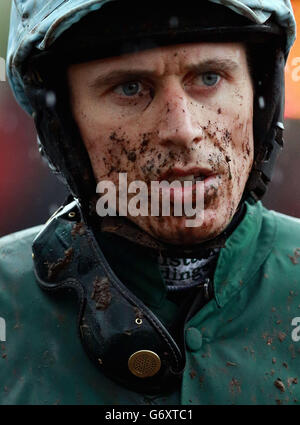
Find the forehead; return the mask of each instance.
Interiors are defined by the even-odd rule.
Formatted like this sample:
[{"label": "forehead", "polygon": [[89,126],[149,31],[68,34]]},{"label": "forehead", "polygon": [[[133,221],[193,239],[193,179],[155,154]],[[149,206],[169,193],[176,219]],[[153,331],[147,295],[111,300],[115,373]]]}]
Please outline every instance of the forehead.
[{"label": "forehead", "polygon": [[112,72],[116,70],[146,70],[161,75],[170,71],[177,73],[183,72],[192,66],[196,66],[203,63],[227,63],[242,69],[246,64],[246,48],[243,43],[199,43],[192,43],[159,47],[114,57],[97,60],[78,65],[79,67],[83,67],[91,74],[99,72]]}]

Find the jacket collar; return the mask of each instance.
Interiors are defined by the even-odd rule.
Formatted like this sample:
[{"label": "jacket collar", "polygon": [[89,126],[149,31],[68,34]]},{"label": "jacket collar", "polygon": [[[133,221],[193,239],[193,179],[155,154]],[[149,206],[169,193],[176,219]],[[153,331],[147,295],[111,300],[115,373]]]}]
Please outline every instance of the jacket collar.
[{"label": "jacket collar", "polygon": [[[241,222],[225,243],[225,247],[221,249],[214,276],[214,286],[215,298],[218,306],[222,307],[239,291],[249,283],[271,251],[275,237],[275,222],[271,214],[271,219],[265,220],[265,210],[261,202],[255,203],[246,202],[246,212]],[[149,251],[123,237],[118,237],[116,233],[105,234],[101,232],[97,238],[101,248],[115,272],[124,283],[145,303],[153,308],[161,308],[166,301],[167,291],[159,270],[157,258]]]},{"label": "jacket collar", "polygon": [[240,224],[227,240],[225,246],[220,253],[214,277],[214,285],[216,301],[219,307],[223,307],[230,299],[233,296],[244,288],[252,279],[271,252],[276,236],[276,226],[273,214],[268,214],[268,219],[266,219],[266,211],[260,202],[255,204],[246,203],[247,210],[243,220]]}]

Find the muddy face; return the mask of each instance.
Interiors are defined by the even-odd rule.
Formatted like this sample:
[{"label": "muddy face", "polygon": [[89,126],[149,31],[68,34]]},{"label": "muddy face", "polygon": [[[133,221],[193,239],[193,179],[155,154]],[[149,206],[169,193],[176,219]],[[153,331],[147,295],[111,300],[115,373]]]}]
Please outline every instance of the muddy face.
[{"label": "muddy face", "polygon": [[204,223],[199,227],[186,227],[186,217],[150,217],[128,217],[134,222],[156,238],[175,244],[190,244],[213,238],[225,228],[233,216],[240,200],[253,162],[253,92],[244,45],[237,43],[198,43],[159,48],[133,54],[70,66],[68,73],[72,96],[73,113],[89,155],[97,181],[110,180],[117,184],[119,173],[127,173],[128,183],[139,179],[150,185],[151,181],[160,180],[162,176],[168,176],[168,180],[176,180],[178,174],[205,174],[211,177],[205,187],[204,200]]}]

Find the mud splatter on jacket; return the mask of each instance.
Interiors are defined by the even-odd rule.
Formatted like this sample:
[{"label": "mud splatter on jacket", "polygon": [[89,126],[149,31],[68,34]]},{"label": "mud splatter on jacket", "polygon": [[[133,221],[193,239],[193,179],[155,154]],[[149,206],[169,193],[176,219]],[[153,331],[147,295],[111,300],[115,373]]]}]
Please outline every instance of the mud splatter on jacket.
[{"label": "mud splatter on jacket", "polygon": [[[185,325],[186,350],[187,361],[180,388],[163,395],[153,395],[141,394],[127,389],[104,376],[85,354],[77,334],[77,302],[71,294],[59,293],[55,296],[46,293],[38,287],[34,273],[31,250],[32,242],[41,227],[30,229],[2,238],[0,242],[0,315],[6,322],[6,341],[0,341],[0,404],[221,404],[300,404],[300,344],[295,337],[297,331],[291,321],[300,315],[300,221],[268,210],[259,203],[254,205],[247,204],[247,211],[243,220],[227,241],[226,246],[221,251],[214,277],[215,297],[194,315]],[[138,285],[140,298],[164,321],[176,313],[166,301],[166,292],[159,278],[150,280],[145,271],[151,269],[145,258],[145,264],[134,264],[131,257],[130,264],[136,280],[129,285]]]}]

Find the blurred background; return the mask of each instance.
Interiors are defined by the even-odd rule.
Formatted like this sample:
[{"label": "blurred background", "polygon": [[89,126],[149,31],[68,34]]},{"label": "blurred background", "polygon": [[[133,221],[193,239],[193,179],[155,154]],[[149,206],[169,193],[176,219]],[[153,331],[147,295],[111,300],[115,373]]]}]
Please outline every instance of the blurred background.
[{"label": "blurred background", "polygon": [[[50,171],[47,166],[41,159],[37,148],[35,132],[32,119],[18,106],[6,82],[1,81],[1,70],[0,73],[0,237],[6,234],[45,222],[64,200],[67,194],[64,187]],[[286,70],[286,91],[285,148],[279,158],[273,178],[263,202],[267,207],[300,218],[300,188],[298,184],[300,180],[300,0],[292,0],[298,24],[298,40],[290,55]],[[9,15],[11,0],[0,0],[0,58],[6,58],[7,39],[9,24]]]}]

